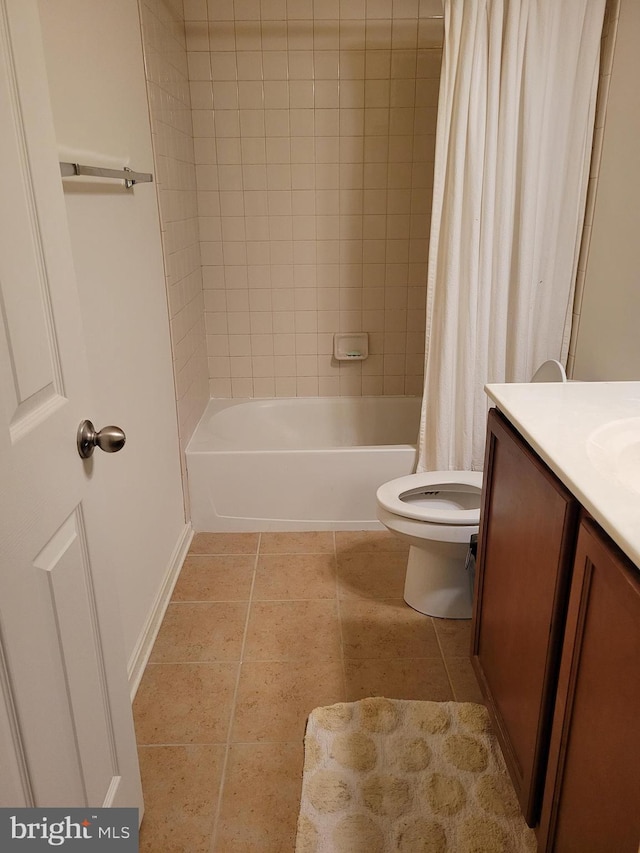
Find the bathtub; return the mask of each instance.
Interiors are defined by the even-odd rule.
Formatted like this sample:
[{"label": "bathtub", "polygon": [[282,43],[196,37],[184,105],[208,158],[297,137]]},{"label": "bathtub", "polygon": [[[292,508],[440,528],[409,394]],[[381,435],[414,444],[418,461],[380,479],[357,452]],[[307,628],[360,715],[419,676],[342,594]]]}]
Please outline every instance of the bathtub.
[{"label": "bathtub", "polygon": [[421,402],[419,397],[371,397],[298,398],[211,400],[189,443],[186,453],[193,528],[198,532],[237,531],[281,531],[351,529],[377,529],[375,494],[379,484],[414,471]]}]

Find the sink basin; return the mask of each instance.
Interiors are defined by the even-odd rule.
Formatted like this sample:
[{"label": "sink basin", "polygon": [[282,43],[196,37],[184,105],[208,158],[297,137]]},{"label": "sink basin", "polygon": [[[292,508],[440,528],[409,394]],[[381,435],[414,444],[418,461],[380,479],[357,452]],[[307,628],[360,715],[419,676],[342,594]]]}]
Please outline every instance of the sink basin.
[{"label": "sink basin", "polygon": [[590,460],[599,473],[633,491],[640,494],[640,417],[632,417],[609,422],[596,429],[587,439],[587,454]]}]

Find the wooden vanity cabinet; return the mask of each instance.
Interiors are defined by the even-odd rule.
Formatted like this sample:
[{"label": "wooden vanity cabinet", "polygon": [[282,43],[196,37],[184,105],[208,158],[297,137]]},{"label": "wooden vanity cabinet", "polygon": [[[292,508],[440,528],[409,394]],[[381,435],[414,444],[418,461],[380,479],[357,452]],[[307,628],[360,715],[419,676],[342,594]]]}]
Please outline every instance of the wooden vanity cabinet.
[{"label": "wooden vanity cabinet", "polygon": [[539,819],[549,740],[579,510],[578,503],[496,408],[489,412],[485,469],[485,484],[481,515],[472,634],[472,661],[527,823],[533,827]]},{"label": "wooden vanity cabinet", "polygon": [[640,836],[640,572],[590,518],[585,517],[580,526],[566,624],[539,838],[539,850],[556,853],[637,853]]},{"label": "wooden vanity cabinet", "polygon": [[548,468],[503,415],[493,408],[489,413],[472,632],[472,659],[524,816],[530,826],[536,826],[539,853],[640,853],[640,572]]}]

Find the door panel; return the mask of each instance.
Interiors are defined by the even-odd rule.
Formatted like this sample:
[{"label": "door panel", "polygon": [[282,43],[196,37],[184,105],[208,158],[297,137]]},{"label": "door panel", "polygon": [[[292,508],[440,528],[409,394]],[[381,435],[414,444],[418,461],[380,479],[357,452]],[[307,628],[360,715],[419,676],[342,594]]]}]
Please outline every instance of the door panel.
[{"label": "door panel", "polygon": [[[16,15],[16,3],[5,0],[0,6],[0,113],[3,117],[0,151],[3,191],[0,197],[0,222],[3,251],[0,272],[2,327],[2,389],[12,442],[17,443],[24,433],[34,428],[65,403],[65,378],[74,385],[83,369],[81,360],[77,371],[69,358],[74,341],[64,334],[67,319],[75,327],[79,321],[73,303],[59,316],[62,302],[72,296],[75,285],[71,260],[64,244],[64,218],[42,217],[38,206],[56,194],[57,175],[51,171],[55,161],[52,147],[47,158],[42,156],[43,149],[54,144],[52,129],[46,127],[47,106],[45,77],[36,85],[30,85],[28,96],[23,81],[26,73],[33,77],[44,73],[44,67],[38,56],[28,57],[22,52],[28,47],[29,33],[37,32],[37,18],[30,2],[20,12],[25,22],[30,18],[27,30],[10,29],[10,17]],[[40,140],[33,140],[26,131],[29,123],[39,125]]]},{"label": "door panel", "polygon": [[[124,657],[118,645],[117,608],[106,550],[91,547],[98,531],[86,529],[84,506],[90,498],[93,509],[100,504],[99,485],[91,460],[81,461],[74,443],[79,422],[92,413],[85,348],[49,104],[37,9],[33,0],[0,0],[0,269],[0,674],[0,765],[7,774],[0,785],[0,805],[63,806],[141,805],[140,784]],[[102,514],[102,523],[108,525],[108,512]]]},{"label": "door panel", "polygon": [[48,596],[43,592],[43,601],[58,630],[58,645],[52,650],[62,669],[69,699],[71,715],[74,721],[78,762],[86,796],[89,802],[104,802],[107,792],[119,774],[114,735],[105,680],[103,651],[97,620],[97,606],[81,508],[77,507],[34,561],[34,567],[40,571],[40,582],[47,587]]},{"label": "door panel", "polygon": [[[38,421],[37,412],[44,418],[53,401],[63,402],[62,370],[57,352],[47,269],[41,242],[38,238],[37,215],[34,198],[27,180],[20,169],[7,170],[3,173],[2,222],[3,240],[14,248],[3,260],[2,298],[1,307],[5,334],[3,358],[10,369],[5,375],[5,394],[8,401],[13,397],[13,411],[11,415],[11,430],[19,435],[27,420]],[[0,136],[0,159],[6,163],[23,163],[28,175],[28,153],[24,136],[19,126],[3,123],[3,132]],[[5,41],[3,54],[4,66],[0,94],[2,114],[19,116],[21,109],[15,82],[10,76],[14,71],[8,63],[7,46]]]}]

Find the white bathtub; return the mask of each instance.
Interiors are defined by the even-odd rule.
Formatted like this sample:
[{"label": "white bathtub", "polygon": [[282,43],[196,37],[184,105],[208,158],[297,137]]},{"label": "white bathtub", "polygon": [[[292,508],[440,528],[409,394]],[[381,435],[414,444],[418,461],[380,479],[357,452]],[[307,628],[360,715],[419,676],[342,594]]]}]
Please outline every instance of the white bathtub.
[{"label": "white bathtub", "polygon": [[193,527],[198,532],[235,531],[283,531],[337,529],[374,529],[382,527],[376,519],[375,494],[379,484],[414,471],[420,410],[420,397],[338,397],[334,398],[286,398],[251,400],[211,400],[186,450]]}]

